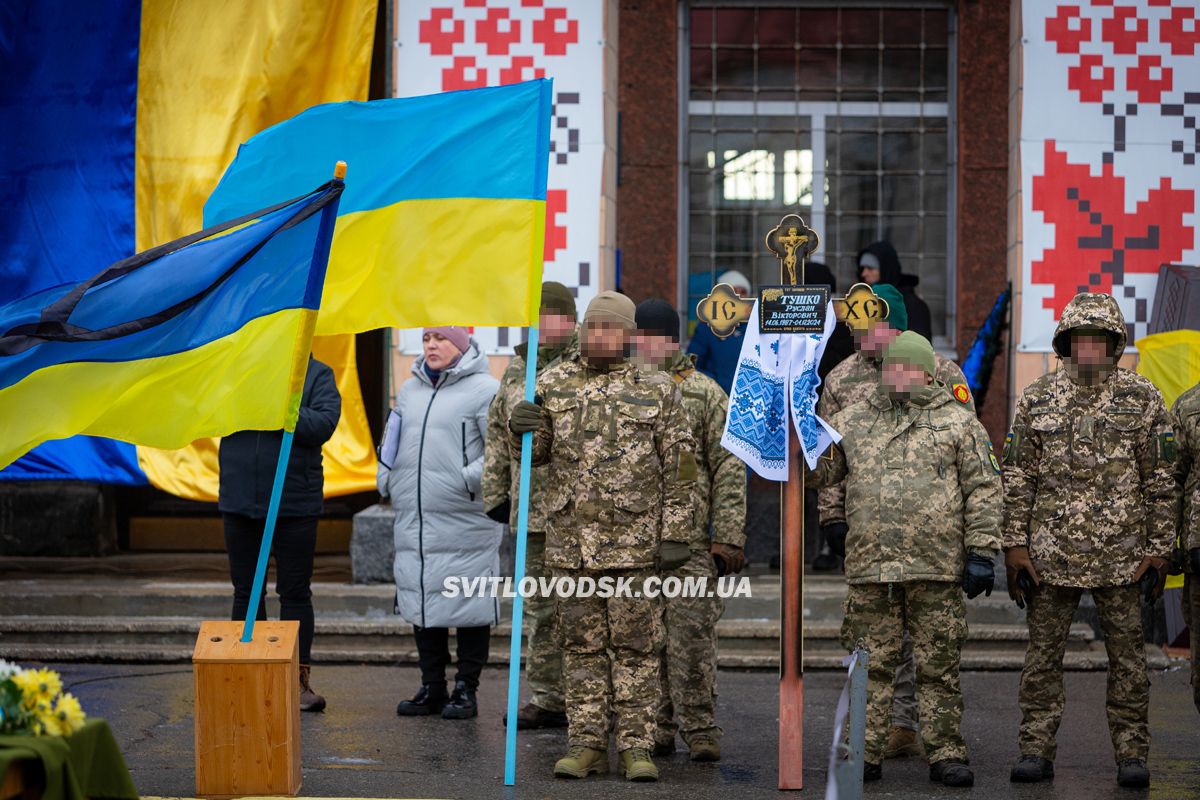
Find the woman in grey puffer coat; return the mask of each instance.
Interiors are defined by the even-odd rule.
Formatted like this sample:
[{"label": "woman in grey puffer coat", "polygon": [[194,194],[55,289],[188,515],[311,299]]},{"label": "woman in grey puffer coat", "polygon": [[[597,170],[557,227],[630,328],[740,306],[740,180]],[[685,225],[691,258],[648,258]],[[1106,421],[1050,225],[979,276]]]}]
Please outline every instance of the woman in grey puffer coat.
[{"label": "woman in grey puffer coat", "polygon": [[[399,445],[390,470],[380,465],[378,475],[379,492],[390,497],[396,515],[394,531],[396,612],[413,625],[423,683],[414,698],[400,702],[396,712],[403,716],[439,714],[455,720],[477,716],[475,693],[488,653],[491,625],[498,621],[498,600],[490,596],[444,596],[446,579],[490,578],[499,574],[499,546],[503,527],[484,515],[481,484],[488,407],[499,386],[489,371],[487,358],[463,327],[425,328],[422,353],[396,397],[396,409],[401,418]],[[458,667],[453,693],[447,698],[445,670],[449,663],[448,628],[456,628]]]}]

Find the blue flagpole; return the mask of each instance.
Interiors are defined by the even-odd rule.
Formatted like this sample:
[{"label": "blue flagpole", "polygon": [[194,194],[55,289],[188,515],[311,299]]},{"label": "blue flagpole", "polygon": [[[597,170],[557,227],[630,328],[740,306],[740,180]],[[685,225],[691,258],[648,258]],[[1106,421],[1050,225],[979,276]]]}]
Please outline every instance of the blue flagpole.
[{"label": "blue flagpole", "polygon": [[[505,786],[515,785],[517,716],[519,695],[523,611],[523,598],[519,588],[525,575],[532,451],[532,432],[522,434],[521,456],[519,478],[518,514],[514,575],[514,584],[517,588],[513,602],[510,645],[505,756]],[[525,400],[534,402],[539,330],[535,324],[529,328],[525,385]]]},{"label": "blue flagpole", "polygon": [[249,604],[241,642],[251,642],[257,611],[262,597],[269,558],[279,509],[286,471],[289,460],[294,432],[284,430],[267,515]]}]

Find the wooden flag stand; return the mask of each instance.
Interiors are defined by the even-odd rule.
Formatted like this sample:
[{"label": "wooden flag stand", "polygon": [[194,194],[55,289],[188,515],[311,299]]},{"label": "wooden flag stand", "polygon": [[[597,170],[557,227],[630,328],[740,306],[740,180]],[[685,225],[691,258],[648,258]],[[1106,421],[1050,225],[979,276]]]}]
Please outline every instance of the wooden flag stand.
[{"label": "wooden flag stand", "polygon": [[195,772],[197,797],[228,798],[247,796],[297,796],[301,784],[298,645],[299,623],[295,621],[258,621],[254,641],[242,642],[242,621],[204,621],[193,654],[195,710]]}]

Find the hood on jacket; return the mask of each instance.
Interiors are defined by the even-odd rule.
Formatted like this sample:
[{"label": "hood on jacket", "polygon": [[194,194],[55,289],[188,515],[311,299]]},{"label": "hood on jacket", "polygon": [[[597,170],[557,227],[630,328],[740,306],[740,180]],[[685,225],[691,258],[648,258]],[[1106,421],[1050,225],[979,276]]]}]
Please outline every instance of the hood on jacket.
[{"label": "hood on jacket", "polygon": [[[466,375],[489,372],[488,359],[486,355],[482,353],[477,341],[471,336],[468,348],[454,365],[442,371],[439,380],[439,388],[454,382]],[[432,382],[424,368],[426,358],[422,352],[415,360],[411,369],[412,373],[421,381],[432,386]]]},{"label": "hood on jacket", "polygon": [[871,253],[880,261],[880,282],[900,287],[901,275],[901,264],[896,250],[888,241],[882,240],[870,244],[858,253],[855,263],[857,280],[862,282],[862,270],[858,266],[864,254]]},{"label": "hood on jacket", "polygon": [[1109,293],[1084,293],[1076,295],[1066,306],[1057,326],[1052,340],[1055,353],[1065,360],[1070,356],[1069,333],[1073,330],[1084,328],[1098,329],[1113,335],[1115,339],[1114,358],[1119,358],[1126,345],[1127,335],[1124,317],[1117,302]]},{"label": "hood on jacket", "polygon": [[831,294],[837,291],[837,285],[835,277],[829,267],[825,263],[814,261],[808,261],[805,267],[805,283],[808,285],[829,285]]}]

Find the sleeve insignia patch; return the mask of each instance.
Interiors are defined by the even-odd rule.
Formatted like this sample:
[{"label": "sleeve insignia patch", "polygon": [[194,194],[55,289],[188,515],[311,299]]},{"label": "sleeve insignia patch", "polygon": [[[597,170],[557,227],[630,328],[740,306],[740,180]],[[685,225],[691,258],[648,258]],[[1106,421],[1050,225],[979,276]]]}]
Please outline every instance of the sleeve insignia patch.
[{"label": "sleeve insignia patch", "polygon": [[955,399],[962,404],[965,405],[969,403],[971,399],[970,391],[966,384],[962,383],[955,383],[952,387],[952,394]]}]

